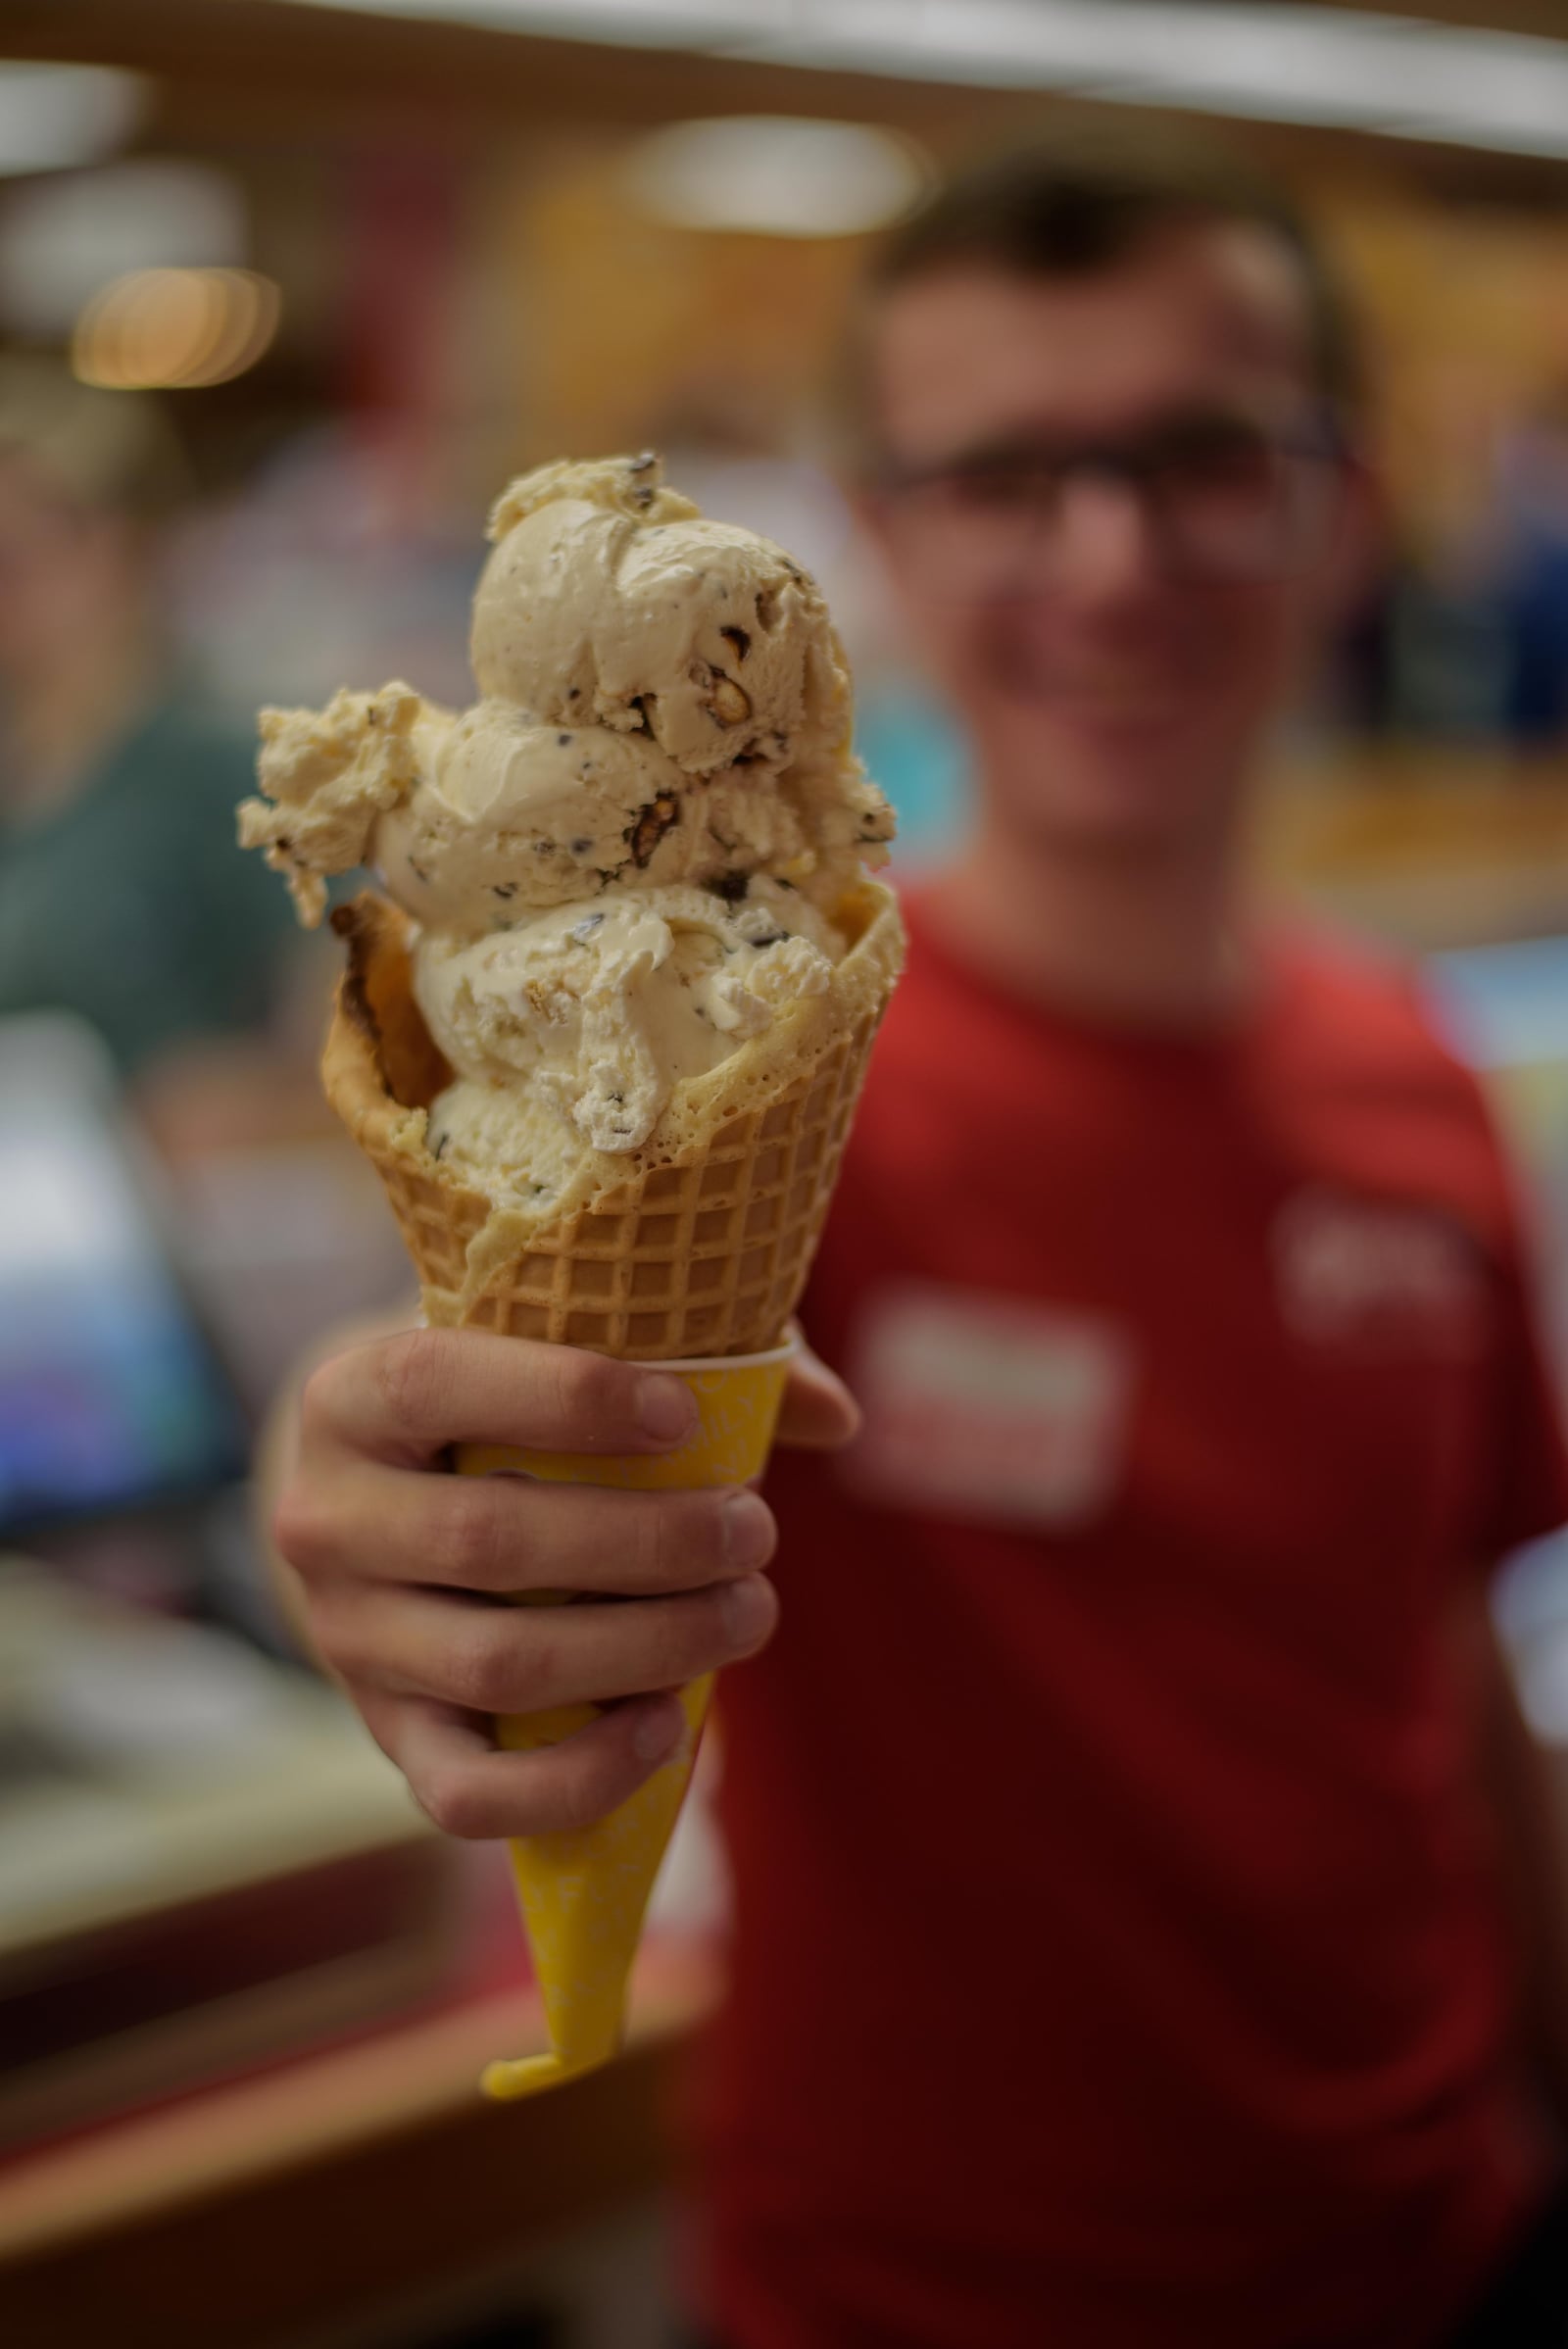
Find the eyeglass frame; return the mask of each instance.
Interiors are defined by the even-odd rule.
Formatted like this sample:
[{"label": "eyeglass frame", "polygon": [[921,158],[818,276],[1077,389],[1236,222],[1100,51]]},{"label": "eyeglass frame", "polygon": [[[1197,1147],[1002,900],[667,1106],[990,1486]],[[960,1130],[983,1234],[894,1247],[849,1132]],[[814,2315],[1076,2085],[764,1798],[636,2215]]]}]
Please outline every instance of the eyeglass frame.
[{"label": "eyeglass frame", "polygon": [[[1299,427],[1281,430],[1235,411],[1191,411],[1140,435],[1054,444],[1043,434],[1000,440],[934,463],[910,465],[888,463],[873,470],[864,487],[867,497],[891,515],[898,501],[927,489],[972,482],[1023,465],[1046,466],[1053,478],[1054,501],[1049,512],[1038,509],[1023,518],[1026,535],[1017,551],[1021,563],[1058,525],[1067,491],[1075,477],[1110,478],[1131,493],[1169,556],[1171,539],[1181,533],[1161,532],[1158,494],[1152,478],[1158,465],[1157,443],[1178,441],[1184,429],[1197,441],[1207,431],[1213,446],[1228,432],[1238,441],[1246,434],[1277,464],[1343,473],[1354,461],[1354,446],[1334,411],[1323,405]],[[1282,543],[1275,560],[1237,565],[1167,563],[1167,575],[1189,579],[1259,580],[1288,574],[1289,550]],[[1281,515],[1280,540],[1288,536],[1288,519]]]}]

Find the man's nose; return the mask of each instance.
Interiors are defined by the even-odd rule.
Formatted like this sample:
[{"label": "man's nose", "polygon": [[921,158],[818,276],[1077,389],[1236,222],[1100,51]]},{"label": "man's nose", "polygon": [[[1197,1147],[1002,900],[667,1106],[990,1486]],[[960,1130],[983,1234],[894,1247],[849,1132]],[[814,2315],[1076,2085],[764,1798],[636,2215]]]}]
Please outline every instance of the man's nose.
[{"label": "man's nose", "polygon": [[1133,481],[1108,471],[1087,470],[1072,474],[1062,486],[1057,515],[1053,566],[1059,584],[1081,596],[1101,597],[1146,586],[1157,577],[1159,569],[1154,534],[1146,499]]}]

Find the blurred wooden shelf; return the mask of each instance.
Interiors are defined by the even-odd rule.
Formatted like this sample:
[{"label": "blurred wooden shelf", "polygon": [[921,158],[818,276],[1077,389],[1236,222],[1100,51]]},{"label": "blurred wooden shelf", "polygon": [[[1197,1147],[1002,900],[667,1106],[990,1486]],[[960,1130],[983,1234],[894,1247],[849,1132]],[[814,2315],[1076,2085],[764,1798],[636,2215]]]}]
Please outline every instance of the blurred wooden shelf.
[{"label": "blurred wooden shelf", "polygon": [[717,1972],[710,1945],[676,1938],[650,1943],[639,1965],[628,2052],[616,2065],[533,2100],[500,2107],[482,2100],[475,2082],[489,2057],[543,2043],[543,2019],[531,1989],[482,1997],[94,2130],[0,2167],[0,2338],[24,2349],[278,2349],[302,2335],[368,2322],[467,2275],[504,2267],[545,2238],[587,2224],[660,2185],[670,2167],[663,2117],[682,2044],[713,2001]]}]

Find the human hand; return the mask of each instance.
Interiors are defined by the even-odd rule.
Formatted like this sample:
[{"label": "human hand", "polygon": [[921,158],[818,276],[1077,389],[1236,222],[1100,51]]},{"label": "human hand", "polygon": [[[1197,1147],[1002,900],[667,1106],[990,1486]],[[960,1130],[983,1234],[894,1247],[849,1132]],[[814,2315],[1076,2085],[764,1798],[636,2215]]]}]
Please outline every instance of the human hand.
[{"label": "human hand", "polygon": [[[696,1404],[680,1380],[653,1366],[469,1330],[415,1330],[358,1345],[320,1364],[303,1391],[297,1459],[275,1509],[276,1544],[299,1577],[313,1642],[434,1823],[460,1837],[529,1836],[586,1825],[619,1806],[676,1747],[685,1729],[675,1688],[761,1648],[777,1621],[777,1599],[764,1571],[777,1538],[770,1510],[754,1491],[640,1492],[446,1473],[447,1447],[464,1442],[614,1453],[670,1451],[694,1432]],[[792,1364],[777,1441],[830,1448],[854,1434],[858,1413],[842,1384],[805,1351]],[[594,1723],[560,1743],[522,1755],[497,1750],[492,1718],[588,1701],[607,1707]],[[506,1604],[529,1590],[616,1599],[614,1605]]]}]

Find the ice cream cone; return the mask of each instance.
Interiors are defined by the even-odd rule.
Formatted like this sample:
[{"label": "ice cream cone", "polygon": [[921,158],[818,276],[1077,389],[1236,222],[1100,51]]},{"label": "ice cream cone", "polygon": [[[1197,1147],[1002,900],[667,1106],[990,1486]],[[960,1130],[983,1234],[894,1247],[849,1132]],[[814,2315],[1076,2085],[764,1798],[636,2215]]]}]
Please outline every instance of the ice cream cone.
[{"label": "ice cream cone", "polygon": [[[779,1347],[808,1273],[873,1039],[903,958],[896,901],[866,874],[886,861],[895,813],[854,751],[850,670],[820,589],[785,551],[754,533],[704,517],[647,453],[542,466],[511,483],[493,509],[469,639],[477,699],[462,711],[436,706],[404,682],[337,691],[323,708],[263,710],[257,793],[238,809],[239,838],[284,878],[307,928],[321,920],[330,877],[369,866],[383,885],[331,917],[350,952],[321,1063],[327,1097],[378,1172],[419,1276],[425,1320],[665,1364],[699,1393],[703,1435],[682,1452],[657,1460],[466,1451],[458,1468],[602,1483],[704,1486],[747,1481],[764,1461],[786,1371]],[[553,2035],[550,2057],[492,2070],[496,2092],[514,2095],[602,2061],[613,2050],[644,1907],[686,1785],[708,1696],[705,1684],[684,1690],[685,1745],[619,1813],[583,1834],[536,1838],[513,1855]],[[517,1749],[562,1739],[595,1716],[583,1709],[499,1724],[501,1741]]]},{"label": "ice cream cone", "polygon": [[[482,2080],[487,2093],[504,2100],[523,2096],[605,2063],[621,2045],[628,1984],[648,1901],[692,1775],[712,1686],[709,1675],[680,1689],[688,1733],[674,1755],[614,1814],[585,1829],[512,1842],[512,1864],[552,2041],[548,2053],[489,2065]],[[700,1489],[746,1482],[762,1471],[771,1442],[792,1349],[786,1346],[758,1355],[670,1365],[695,1394],[700,1416],[697,1434],[674,1453],[616,1457],[466,1446],[457,1455],[460,1474],[509,1473],[627,1488]],[[584,1704],[498,1722],[499,1740],[508,1750],[527,1752],[560,1741],[592,1722],[599,1708]]]},{"label": "ice cream cone", "polygon": [[[686,1091],[673,1147],[585,1160],[585,1177],[563,1213],[527,1216],[466,1188],[427,1149],[425,1108],[450,1075],[413,1000],[407,919],[383,901],[364,896],[335,918],[351,949],[322,1063],[326,1094],[377,1169],[421,1280],[427,1318],[668,1364],[698,1395],[699,1434],[674,1454],[613,1457],[464,1446],[455,1464],[465,1474],[518,1473],[554,1481],[687,1489],[746,1483],[766,1463],[790,1351],[780,1344],[809,1269],[877,1024],[899,968],[902,941],[891,894],[867,883],[840,911],[853,943],[836,971],[833,997],[791,1007],[760,1052],[741,1052]],[[550,2052],[487,2069],[487,2092],[510,2099],[549,2086],[609,2060],[621,2042],[626,1989],[649,1895],[689,1782],[711,1685],[703,1679],[680,1691],[689,1729],[681,1747],[624,1806],[590,1829],[514,1843],[513,1866],[552,2037]],[[518,1752],[557,1742],[591,1722],[598,1708],[586,1705],[498,1723],[500,1742]]]},{"label": "ice cream cone", "polygon": [[705,1078],[687,1086],[681,1134],[674,1144],[612,1156],[589,1150],[574,1195],[546,1216],[502,1208],[456,1178],[426,1148],[424,1110],[450,1075],[413,999],[407,918],[368,893],[333,917],[351,950],[322,1061],[327,1096],[376,1168],[421,1281],[426,1318],[652,1361],[761,1351],[778,1342],[799,1299],[821,1228],[877,1025],[898,971],[903,941],[891,893],[867,883],[842,908],[855,942],[836,972],[834,993],[791,1007],[760,1050],[744,1048]]}]

